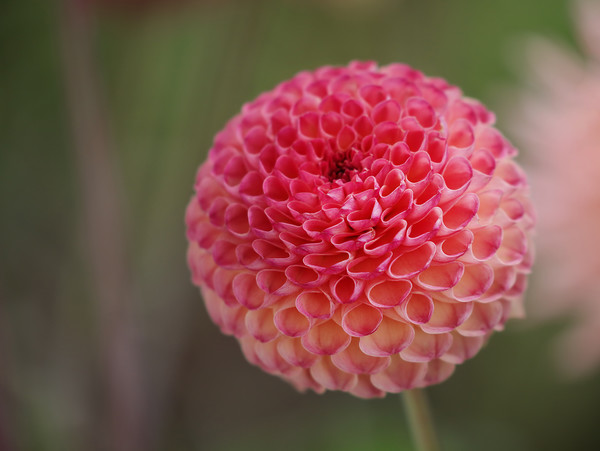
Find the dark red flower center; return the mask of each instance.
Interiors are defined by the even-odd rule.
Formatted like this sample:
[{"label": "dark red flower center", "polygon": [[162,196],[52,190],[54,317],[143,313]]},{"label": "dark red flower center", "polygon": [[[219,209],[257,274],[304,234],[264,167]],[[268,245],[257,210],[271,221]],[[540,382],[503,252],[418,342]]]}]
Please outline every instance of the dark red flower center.
[{"label": "dark red flower center", "polygon": [[345,182],[349,182],[354,174],[360,169],[354,160],[353,156],[354,156],[350,149],[345,151],[339,151],[331,155],[325,169],[324,174],[328,179],[331,182],[338,180]]}]

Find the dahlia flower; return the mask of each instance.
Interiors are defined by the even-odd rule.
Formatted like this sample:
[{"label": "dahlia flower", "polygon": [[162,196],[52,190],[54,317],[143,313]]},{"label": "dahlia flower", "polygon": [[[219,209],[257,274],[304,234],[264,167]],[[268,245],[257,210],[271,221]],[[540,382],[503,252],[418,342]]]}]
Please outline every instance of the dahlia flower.
[{"label": "dahlia flower", "polygon": [[539,211],[539,241],[544,273],[540,281],[536,298],[543,302],[533,302],[531,306],[534,317],[543,318],[560,315],[568,315],[574,318],[574,327],[566,332],[559,342],[559,361],[564,370],[571,375],[580,375],[600,365],[600,285],[597,278],[600,273],[600,193],[596,188],[600,175],[600,2],[578,2],[577,16],[581,40],[590,58],[585,60],[561,46],[539,38],[532,41],[528,51],[530,71],[529,76],[535,89],[522,89],[520,102],[512,113],[512,131],[530,152],[532,163],[532,182]]},{"label": "dahlia flower", "polygon": [[513,159],[517,152],[493,126],[494,116],[475,100],[464,98],[458,88],[399,63],[381,67],[373,63],[352,62],[348,67],[322,67],[313,72],[303,72],[250,102],[217,135],[207,161],[200,167],[186,215],[189,263],[193,282],[201,288],[209,315],[225,334],[237,336],[246,359],[270,373],[280,376],[301,390],[340,390],[367,398],[441,382],[450,376],[456,365],[475,355],[493,331],[501,329],[508,317],[521,314],[521,300],[531,263],[531,231],[533,222],[526,178]]}]

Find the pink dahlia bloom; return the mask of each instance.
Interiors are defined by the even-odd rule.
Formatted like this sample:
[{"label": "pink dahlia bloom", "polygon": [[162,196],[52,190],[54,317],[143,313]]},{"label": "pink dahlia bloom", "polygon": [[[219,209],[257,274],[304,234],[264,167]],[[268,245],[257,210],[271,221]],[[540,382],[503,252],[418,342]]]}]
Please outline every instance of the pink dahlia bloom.
[{"label": "pink dahlia bloom", "polygon": [[450,376],[457,364],[475,355],[493,330],[501,329],[508,316],[521,313],[521,299],[531,262],[530,232],[533,222],[525,175],[513,160],[516,151],[493,126],[494,116],[475,100],[463,98],[459,89],[438,78],[429,78],[402,63],[378,68],[374,63],[355,62],[346,67],[324,67],[312,72],[302,72],[246,105],[216,137],[207,162],[200,167],[186,218],[189,245],[188,258],[194,283],[201,287],[209,314],[224,333],[236,336],[248,361],[291,382],[297,389],[340,390],[367,398],[441,382]]},{"label": "pink dahlia bloom", "polygon": [[522,101],[513,113],[512,130],[530,152],[532,161],[532,181],[539,211],[539,242],[545,276],[540,281],[536,298],[540,302],[532,302],[532,312],[540,318],[567,314],[575,319],[574,326],[563,338],[559,347],[559,361],[567,373],[578,376],[600,365],[600,234],[600,192],[597,187],[600,176],[600,2],[578,2],[577,17],[582,41],[591,59],[583,60],[573,52],[540,38],[530,43],[530,77],[536,89],[524,89],[521,96]]}]

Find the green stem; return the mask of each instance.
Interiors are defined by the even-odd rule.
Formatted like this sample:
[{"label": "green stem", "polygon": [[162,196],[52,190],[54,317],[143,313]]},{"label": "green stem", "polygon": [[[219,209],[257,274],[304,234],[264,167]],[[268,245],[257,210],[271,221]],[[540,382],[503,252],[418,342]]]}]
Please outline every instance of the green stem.
[{"label": "green stem", "polygon": [[426,396],[423,390],[419,389],[415,389],[403,392],[403,402],[408,420],[409,425],[417,451],[438,451],[440,450],[434,430],[432,418]]}]

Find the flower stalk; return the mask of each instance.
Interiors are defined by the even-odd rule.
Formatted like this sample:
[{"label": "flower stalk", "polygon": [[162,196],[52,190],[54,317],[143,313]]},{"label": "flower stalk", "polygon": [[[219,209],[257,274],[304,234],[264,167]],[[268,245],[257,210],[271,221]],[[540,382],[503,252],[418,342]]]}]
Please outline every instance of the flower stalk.
[{"label": "flower stalk", "polygon": [[415,446],[416,450],[421,451],[440,451],[428,402],[425,393],[422,389],[414,389],[403,392],[402,398],[407,418]]},{"label": "flower stalk", "polygon": [[103,104],[99,76],[93,52],[94,13],[89,4],[76,0],[63,0],[61,4],[61,36],[66,94],[73,137],[74,156],[79,174],[82,200],[82,233],[86,242],[91,282],[93,287],[102,366],[103,392],[106,396],[106,410],[102,415],[107,423],[105,433],[108,448],[118,451],[138,451],[146,448],[143,444],[144,435],[141,381],[137,360],[138,356],[134,338],[135,330],[130,281],[128,275],[125,228],[125,214],[121,204],[122,194],[118,166],[115,159],[108,118]]}]

